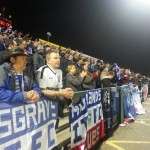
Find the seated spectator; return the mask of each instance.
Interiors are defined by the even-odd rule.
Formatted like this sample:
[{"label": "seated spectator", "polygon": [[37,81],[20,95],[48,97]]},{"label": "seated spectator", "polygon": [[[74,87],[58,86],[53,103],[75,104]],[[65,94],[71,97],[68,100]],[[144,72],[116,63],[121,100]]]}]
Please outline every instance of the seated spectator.
[{"label": "seated spectator", "polygon": [[25,71],[26,67],[26,63],[27,55],[24,50],[20,49],[17,49],[13,51],[9,51],[8,55],[5,59],[3,64],[0,67],[0,102],[13,103],[23,103],[27,101],[36,102],[39,100],[40,96],[41,93],[39,88],[36,85],[32,79],[27,75]]}]

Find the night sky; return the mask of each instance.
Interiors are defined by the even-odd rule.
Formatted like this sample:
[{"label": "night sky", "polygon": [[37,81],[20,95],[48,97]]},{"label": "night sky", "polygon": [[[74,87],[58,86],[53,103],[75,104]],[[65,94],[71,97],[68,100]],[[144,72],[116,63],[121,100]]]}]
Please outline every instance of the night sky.
[{"label": "night sky", "polygon": [[146,74],[150,73],[150,65],[149,61],[150,53],[150,0],[41,0],[43,1],[35,0],[27,0],[23,1],[15,0],[0,0],[0,11],[4,5],[6,8],[5,14],[6,18],[10,13],[12,16],[12,20],[14,29],[18,29],[24,33],[30,33],[34,37],[38,37],[47,40],[46,32],[51,32],[52,36],[51,35],[50,41],[59,45],[66,47],[71,47],[72,49],[81,51],[84,53],[95,57],[111,63],[116,62],[120,66],[125,68],[129,68],[135,72],[139,73]]}]

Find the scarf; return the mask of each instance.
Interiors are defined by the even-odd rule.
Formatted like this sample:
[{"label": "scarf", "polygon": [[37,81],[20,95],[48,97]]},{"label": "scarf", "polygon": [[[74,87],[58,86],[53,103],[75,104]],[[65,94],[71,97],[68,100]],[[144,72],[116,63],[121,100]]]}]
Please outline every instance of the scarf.
[{"label": "scarf", "polygon": [[[21,92],[21,89],[20,88],[18,76],[15,70],[12,68],[11,71],[14,77],[15,87],[15,92]],[[23,77],[22,80],[23,81]],[[22,82],[22,83],[23,83],[24,82]]]}]

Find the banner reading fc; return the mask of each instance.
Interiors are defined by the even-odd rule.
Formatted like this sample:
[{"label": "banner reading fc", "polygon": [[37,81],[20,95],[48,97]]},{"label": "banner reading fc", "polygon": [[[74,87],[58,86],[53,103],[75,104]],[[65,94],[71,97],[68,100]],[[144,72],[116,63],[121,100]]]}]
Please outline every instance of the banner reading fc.
[{"label": "banner reading fc", "polygon": [[101,90],[99,89],[93,89],[95,90],[90,90],[85,92],[83,98],[82,96],[82,101],[78,104],[73,105],[70,111],[70,115],[71,131],[71,149],[74,150],[88,150],[92,148],[103,136],[104,138],[104,123],[102,110],[101,95]]},{"label": "banner reading fc", "polygon": [[21,105],[18,104],[12,105],[4,103],[0,103],[0,150],[38,150],[36,149],[45,150],[50,150],[57,145],[56,135],[55,130],[55,124],[57,117],[58,103],[56,102],[51,102],[44,99],[42,99],[36,103],[32,104],[33,103]]}]

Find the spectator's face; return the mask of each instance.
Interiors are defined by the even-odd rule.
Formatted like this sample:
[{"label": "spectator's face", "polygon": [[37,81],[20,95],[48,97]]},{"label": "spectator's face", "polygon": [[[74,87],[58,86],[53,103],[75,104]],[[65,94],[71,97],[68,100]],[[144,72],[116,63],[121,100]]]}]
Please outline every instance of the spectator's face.
[{"label": "spectator's face", "polygon": [[17,56],[16,58],[12,57],[11,56],[10,60],[13,64],[13,66],[16,71],[19,70],[22,72],[26,67],[27,60],[27,56]]},{"label": "spectator's face", "polygon": [[51,53],[50,57],[51,58],[47,60],[47,64],[49,64],[52,68],[56,69],[59,68],[60,64],[60,57],[58,53]]},{"label": "spectator's face", "polygon": [[84,70],[87,71],[88,71],[88,64],[85,64],[83,67]]},{"label": "spectator's face", "polygon": [[5,39],[8,38],[7,34],[4,34],[3,38]]},{"label": "spectator's face", "polygon": [[76,69],[74,65],[73,65],[70,70],[69,73],[71,73],[73,76],[76,72]]},{"label": "spectator's face", "polygon": [[129,70],[127,68],[125,71],[125,74],[129,75]]},{"label": "spectator's face", "polygon": [[73,58],[73,56],[71,55],[69,55],[69,60],[72,60]]},{"label": "spectator's face", "polygon": [[27,47],[27,43],[28,42],[24,41],[19,45],[19,48],[24,49]]},{"label": "spectator's face", "polygon": [[107,66],[104,70],[107,72],[108,72],[109,68]]},{"label": "spectator's face", "polygon": [[0,40],[3,40],[3,35],[0,34]]},{"label": "spectator's face", "polygon": [[13,49],[17,49],[18,47],[16,41],[13,41]]},{"label": "spectator's face", "polygon": [[44,51],[44,49],[39,49],[38,53],[39,52],[41,55]]},{"label": "spectator's face", "polygon": [[46,50],[46,52],[50,50],[50,47],[46,47],[45,52]]}]

